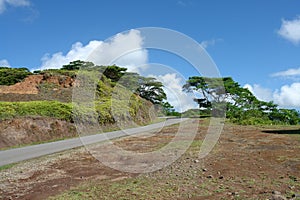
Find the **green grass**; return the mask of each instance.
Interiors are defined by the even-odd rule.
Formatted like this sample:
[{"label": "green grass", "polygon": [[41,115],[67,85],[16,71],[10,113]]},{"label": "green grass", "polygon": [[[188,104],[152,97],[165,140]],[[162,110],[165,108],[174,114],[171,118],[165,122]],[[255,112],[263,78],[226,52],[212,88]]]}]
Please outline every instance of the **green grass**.
[{"label": "green grass", "polygon": [[172,198],[176,198],[176,194],[178,190],[178,186],[172,184],[168,184],[166,180],[162,180],[158,183],[157,179],[141,177],[131,178],[116,182],[112,182],[102,185],[94,183],[89,183],[80,186],[62,194],[58,196],[48,198],[51,199],[61,200],[68,199],[114,199],[130,200],[133,199],[153,199],[154,196],[157,199],[162,199],[166,198],[168,199]]},{"label": "green grass", "polygon": [[72,104],[70,103],[64,103],[56,101],[32,101],[28,102],[0,102],[0,118],[1,120],[14,118],[17,117],[33,117],[37,116],[46,117],[50,117],[64,120],[69,121],[71,121],[72,115]]},{"label": "green grass", "polygon": [[1,166],[0,167],[0,171],[4,170],[9,169],[16,165],[16,163],[12,163],[14,164],[9,164]]}]

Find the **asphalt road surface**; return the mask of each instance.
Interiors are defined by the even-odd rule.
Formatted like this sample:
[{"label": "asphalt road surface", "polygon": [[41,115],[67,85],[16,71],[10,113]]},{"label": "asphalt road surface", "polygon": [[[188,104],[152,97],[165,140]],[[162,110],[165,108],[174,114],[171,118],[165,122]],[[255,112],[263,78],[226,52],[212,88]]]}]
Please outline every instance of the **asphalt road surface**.
[{"label": "asphalt road surface", "polygon": [[149,125],[141,127],[122,130],[93,135],[70,139],[47,143],[29,146],[0,151],[0,166],[15,163],[21,161],[39,157],[42,156],[47,155],[66,150],[86,145],[104,141],[111,139],[123,137],[131,135],[139,134],[144,132],[157,129],[174,124],[187,120],[186,118],[170,118],[163,122]]}]

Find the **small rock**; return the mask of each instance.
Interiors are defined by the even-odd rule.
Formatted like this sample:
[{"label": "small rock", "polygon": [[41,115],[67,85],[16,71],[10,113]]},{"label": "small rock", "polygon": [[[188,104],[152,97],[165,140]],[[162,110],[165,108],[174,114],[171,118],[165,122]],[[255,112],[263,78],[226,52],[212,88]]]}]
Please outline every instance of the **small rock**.
[{"label": "small rock", "polygon": [[233,192],[231,193],[233,196],[237,196],[238,194],[238,192]]},{"label": "small rock", "polygon": [[194,160],[194,163],[199,163],[201,161],[198,160]]},{"label": "small rock", "polygon": [[205,168],[203,168],[202,171],[205,172],[208,170]]},{"label": "small rock", "polygon": [[209,176],[206,177],[210,179],[214,178],[213,175],[209,175]]},{"label": "small rock", "polygon": [[289,189],[293,190],[295,187],[296,186],[289,186]]},{"label": "small rock", "polygon": [[223,179],[225,177],[223,176],[219,176],[219,179]]},{"label": "small rock", "polygon": [[277,191],[272,191],[272,194],[277,195],[281,195],[281,192]]}]

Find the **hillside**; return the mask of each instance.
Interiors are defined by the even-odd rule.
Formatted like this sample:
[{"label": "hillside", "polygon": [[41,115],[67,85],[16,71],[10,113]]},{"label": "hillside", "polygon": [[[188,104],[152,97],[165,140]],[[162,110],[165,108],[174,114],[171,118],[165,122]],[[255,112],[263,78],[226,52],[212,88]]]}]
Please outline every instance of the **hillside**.
[{"label": "hillside", "polygon": [[[33,143],[60,139],[77,136],[74,120],[74,116],[78,119],[91,124],[101,124],[102,131],[116,129],[120,126],[125,127],[133,126],[135,124],[146,124],[152,121],[156,115],[151,102],[143,98],[136,94],[129,93],[127,89],[123,86],[115,83],[111,79],[104,76],[98,82],[95,101],[96,108],[94,117],[90,114],[89,108],[74,106],[72,102],[72,92],[78,83],[76,80],[76,71],[72,70],[67,71],[61,70],[50,71],[46,71],[35,74],[29,74],[19,82],[9,85],[0,85],[0,148],[4,148]],[[117,92],[113,88],[117,86],[118,97],[112,99],[113,92]],[[129,98],[128,94],[132,94]],[[114,109],[112,112],[112,105]]]}]

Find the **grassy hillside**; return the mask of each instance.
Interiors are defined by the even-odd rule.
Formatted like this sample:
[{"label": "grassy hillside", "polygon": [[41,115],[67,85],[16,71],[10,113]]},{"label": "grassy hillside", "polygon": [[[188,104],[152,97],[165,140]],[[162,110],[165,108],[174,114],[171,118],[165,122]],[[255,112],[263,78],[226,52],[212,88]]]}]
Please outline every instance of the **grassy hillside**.
[{"label": "grassy hillside", "polygon": [[[85,104],[85,100],[81,101],[72,102],[73,91],[84,82],[80,81],[76,87],[76,79],[79,75],[77,70],[71,70],[63,69],[61,70],[46,70],[24,75],[23,79],[18,79],[12,75],[9,79],[18,83],[11,85],[0,85],[0,128],[0,148],[5,148],[13,146],[66,138],[76,136],[75,127],[74,122],[79,123],[87,123],[90,125],[100,124],[102,131],[113,130],[111,129],[130,127],[135,124],[141,125],[150,123],[155,117],[155,112],[151,102],[130,91],[125,87],[119,84],[106,76],[96,79],[97,86],[95,89],[94,98]],[[94,73],[87,70],[83,72],[88,76]],[[83,94],[79,93],[79,97],[85,97]],[[10,68],[5,68],[4,71],[8,72]],[[118,69],[115,65],[113,70]],[[94,131],[98,132],[100,130],[91,130]],[[113,73],[107,75],[113,76]],[[11,69],[12,72],[17,70]]]}]

